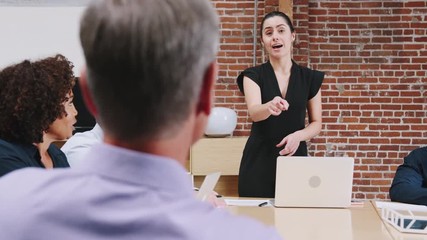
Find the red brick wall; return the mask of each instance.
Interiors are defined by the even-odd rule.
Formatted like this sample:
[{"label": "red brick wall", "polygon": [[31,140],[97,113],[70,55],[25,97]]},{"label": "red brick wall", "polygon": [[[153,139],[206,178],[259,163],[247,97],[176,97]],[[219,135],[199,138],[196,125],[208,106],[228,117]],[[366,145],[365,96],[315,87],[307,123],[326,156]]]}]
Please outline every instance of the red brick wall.
[{"label": "red brick wall", "polygon": [[[354,198],[363,199],[387,199],[390,183],[397,167],[410,150],[427,144],[427,74],[427,1],[355,1],[293,0],[293,19],[297,34],[294,51],[294,59],[301,64],[326,72],[327,76],[322,87],[323,117],[324,123],[322,133],[309,143],[309,151],[311,155],[322,156],[338,156],[347,155],[355,158]],[[249,134],[250,124],[244,100],[235,83],[235,79],[240,71],[253,65],[253,40],[254,0],[246,1],[230,0],[220,1],[212,0],[221,17],[222,36],[218,61],[220,69],[216,89],[216,105],[230,107],[236,110],[240,119],[234,136],[245,136]],[[278,0],[259,0],[258,6],[257,34],[260,20],[265,13],[278,8]],[[263,62],[258,35],[256,45],[256,64]]]},{"label": "red brick wall", "polygon": [[[279,0],[258,0],[256,10],[255,9],[255,0],[212,0],[213,3],[219,14],[221,23],[221,30],[220,49],[217,60],[219,66],[218,79],[215,92],[215,105],[220,106],[229,107],[235,109],[238,115],[238,125],[233,134],[235,136],[245,136],[249,134],[250,130],[251,122],[248,116],[245,101],[236,84],[236,78],[240,72],[246,68],[263,62],[262,59],[263,54],[260,47],[258,29],[263,16],[268,12],[279,9]],[[254,45],[254,21],[256,17],[256,28],[255,32],[256,36]],[[254,57],[254,48],[255,46],[255,60]]]}]

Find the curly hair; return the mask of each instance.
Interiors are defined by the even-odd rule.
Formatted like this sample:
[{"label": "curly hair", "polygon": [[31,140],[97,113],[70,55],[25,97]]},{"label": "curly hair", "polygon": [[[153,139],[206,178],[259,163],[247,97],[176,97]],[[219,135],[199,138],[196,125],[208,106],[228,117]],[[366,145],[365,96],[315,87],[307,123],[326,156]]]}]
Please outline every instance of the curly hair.
[{"label": "curly hair", "polygon": [[18,64],[7,67],[0,72],[0,138],[7,141],[22,143],[39,143],[43,141],[43,132],[48,130],[49,126],[58,118],[66,116],[65,109],[63,103],[68,100],[66,95],[71,91],[75,83],[75,78],[72,71],[73,65],[66,57],[59,54],[58,55],[33,62],[26,60]]}]

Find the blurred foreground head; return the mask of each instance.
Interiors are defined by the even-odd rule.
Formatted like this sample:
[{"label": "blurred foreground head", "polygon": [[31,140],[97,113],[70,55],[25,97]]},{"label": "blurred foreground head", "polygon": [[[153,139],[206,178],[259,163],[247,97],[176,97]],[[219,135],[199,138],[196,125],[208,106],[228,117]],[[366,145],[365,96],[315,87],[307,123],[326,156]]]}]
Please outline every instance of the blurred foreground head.
[{"label": "blurred foreground head", "polygon": [[205,75],[216,57],[219,39],[218,17],[209,0],[105,0],[96,2],[89,7],[82,18],[80,35],[87,66],[87,83],[92,96],[98,119],[104,130],[117,139],[127,140],[134,139],[162,139],[174,134],[188,117],[190,110],[198,104]]}]

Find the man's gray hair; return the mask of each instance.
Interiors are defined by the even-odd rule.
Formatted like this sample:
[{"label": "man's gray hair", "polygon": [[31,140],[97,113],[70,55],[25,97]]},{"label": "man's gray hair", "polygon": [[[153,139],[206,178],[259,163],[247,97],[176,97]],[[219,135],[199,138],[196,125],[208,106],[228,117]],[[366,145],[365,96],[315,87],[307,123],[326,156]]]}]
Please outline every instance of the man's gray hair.
[{"label": "man's gray hair", "polygon": [[127,140],[135,138],[162,138],[176,131],[187,117],[191,108],[199,97],[204,76],[208,67],[216,58],[219,40],[219,23],[217,15],[209,0],[106,0],[96,2],[89,6],[82,17],[80,35],[87,66],[88,84],[98,111],[100,122],[105,130],[118,139]]}]

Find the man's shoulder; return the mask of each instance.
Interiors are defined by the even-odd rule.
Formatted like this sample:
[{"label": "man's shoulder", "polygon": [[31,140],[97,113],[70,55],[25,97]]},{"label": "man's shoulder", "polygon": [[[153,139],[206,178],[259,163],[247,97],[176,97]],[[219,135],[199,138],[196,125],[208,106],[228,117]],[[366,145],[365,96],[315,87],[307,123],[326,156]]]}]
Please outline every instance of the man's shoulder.
[{"label": "man's shoulder", "polygon": [[427,158],[427,146],[425,146],[423,147],[417,148],[411,151],[411,153],[425,155]]},{"label": "man's shoulder", "polygon": [[419,158],[425,158],[427,161],[427,145],[426,147],[422,147],[412,150],[408,156],[411,156]]},{"label": "man's shoulder", "polygon": [[[66,205],[73,201],[73,191],[82,183],[78,181],[82,178],[78,171],[73,171],[69,168],[65,168],[49,169],[28,167],[14,171],[0,178],[0,192],[8,194],[0,194],[0,212],[15,217],[16,219],[35,218],[39,213],[59,210],[57,206],[65,206],[61,209],[66,209]],[[34,211],[37,207],[38,211]],[[16,212],[18,208],[19,212]]]},{"label": "man's shoulder", "polygon": [[[32,194],[41,192],[48,191],[48,188],[58,183],[57,179],[67,179],[64,173],[69,172],[69,168],[48,169],[31,167],[26,168],[18,169],[0,178],[0,192],[9,192],[6,195],[11,198],[15,198],[19,195],[23,195],[27,194],[31,198]],[[0,203],[2,198],[7,196],[0,193]]]},{"label": "man's shoulder", "polygon": [[[91,222],[87,217],[89,213],[93,216],[116,213],[119,211],[124,212],[120,219],[112,218],[107,220],[101,217],[96,219],[93,224],[100,225],[111,224],[111,228],[118,227],[116,231],[124,231],[121,224],[123,219],[132,219],[133,225],[141,227],[127,229],[135,236],[147,234],[147,229],[141,232],[144,226],[150,226],[150,233],[166,234],[165,232],[176,234],[180,233],[195,240],[199,237],[205,239],[281,239],[273,228],[262,224],[252,219],[241,216],[236,216],[226,209],[217,209],[206,203],[200,202],[188,196],[172,198],[169,192],[160,192],[122,182],[128,190],[111,191],[106,189],[104,184],[97,181],[95,185],[89,186],[86,178],[76,171],[70,170],[55,170],[47,171],[42,169],[38,170],[29,168],[11,174],[0,180],[0,192],[6,191],[11,194],[0,194],[0,212],[13,216],[13,222],[17,223],[24,219],[30,219],[34,222],[47,221],[46,216],[61,219],[64,213],[74,213],[66,216],[72,222]],[[138,209],[142,210],[136,212],[132,210],[132,214],[126,214],[126,209]],[[65,222],[55,221],[49,227],[61,225]],[[92,191],[94,186],[100,186],[104,191]],[[65,228],[73,232],[70,221]],[[70,205],[79,206],[78,209],[71,210]],[[93,228],[93,233],[98,234],[99,229]],[[93,201],[96,199],[105,199],[101,202]],[[0,222],[7,221],[0,216]],[[35,212],[36,204],[41,204]],[[124,203],[129,208],[123,209]],[[87,190],[81,190],[83,185]],[[202,233],[207,237],[200,237]]]},{"label": "man's shoulder", "polygon": [[404,159],[405,164],[427,164],[427,147],[421,147],[411,151]]},{"label": "man's shoulder", "polygon": [[1,178],[0,179],[0,183],[4,182],[5,181],[15,181],[19,179],[22,179],[16,183],[19,183],[25,180],[34,180],[32,179],[36,180],[31,182],[36,182],[39,180],[41,181],[47,178],[53,177],[59,173],[59,171],[51,169],[39,168],[30,167],[26,168],[23,168],[12,172],[6,176]]},{"label": "man's shoulder", "polygon": [[25,211],[31,209],[32,206],[27,205],[34,203],[31,199],[40,199],[39,196],[38,189],[44,189],[42,186],[45,181],[44,178],[46,171],[45,169],[28,167],[16,170],[5,175],[0,178],[0,192],[6,193],[8,194],[0,194],[0,212],[7,215],[9,213],[14,216],[19,218],[20,212],[15,212],[18,205],[20,210]]}]

